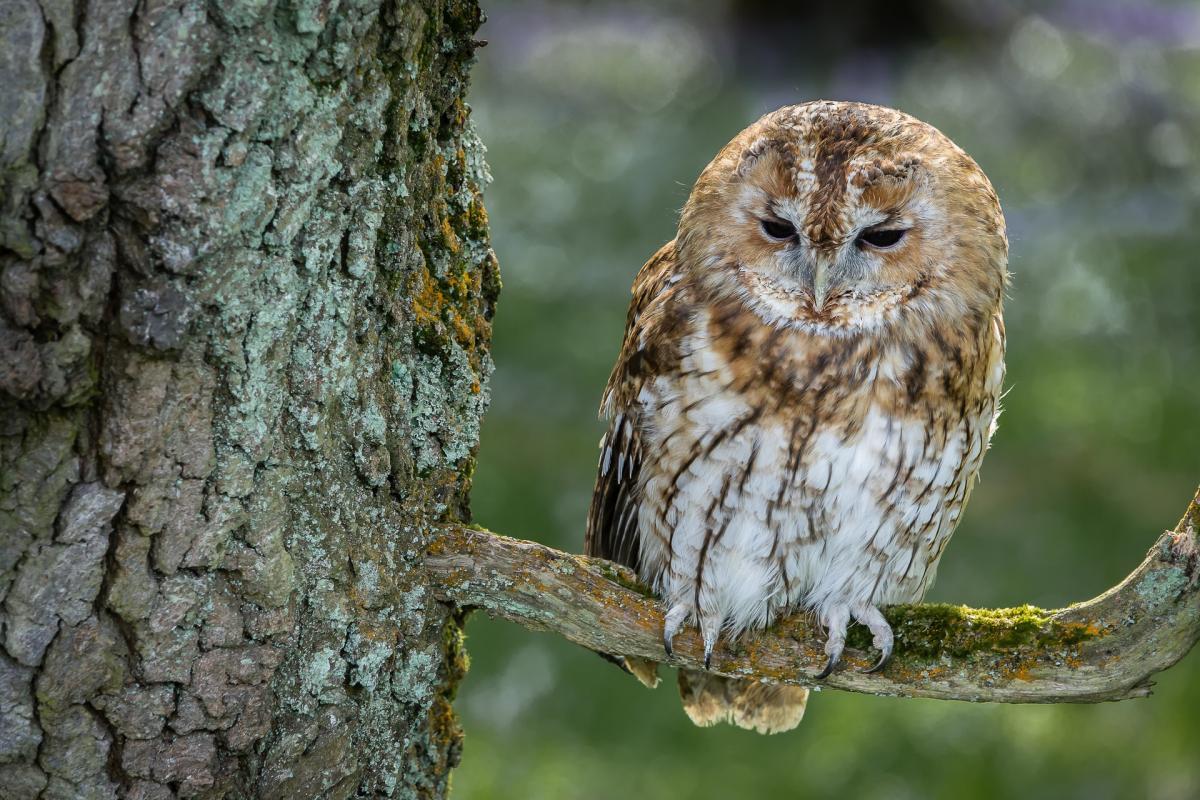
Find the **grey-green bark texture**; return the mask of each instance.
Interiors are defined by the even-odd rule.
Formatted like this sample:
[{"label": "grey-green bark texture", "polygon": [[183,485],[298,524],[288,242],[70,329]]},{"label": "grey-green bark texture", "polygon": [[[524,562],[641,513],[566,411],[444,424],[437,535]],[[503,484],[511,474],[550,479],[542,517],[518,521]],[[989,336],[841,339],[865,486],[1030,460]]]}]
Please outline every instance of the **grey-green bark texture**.
[{"label": "grey-green bark texture", "polygon": [[490,319],[499,284],[480,196],[485,170],[463,100],[480,12],[464,0],[4,0],[0,5],[0,792],[4,798],[75,798],[443,796],[462,741],[449,702],[465,666],[458,621],[434,597],[420,566],[430,529],[464,518],[480,418],[487,404]]}]

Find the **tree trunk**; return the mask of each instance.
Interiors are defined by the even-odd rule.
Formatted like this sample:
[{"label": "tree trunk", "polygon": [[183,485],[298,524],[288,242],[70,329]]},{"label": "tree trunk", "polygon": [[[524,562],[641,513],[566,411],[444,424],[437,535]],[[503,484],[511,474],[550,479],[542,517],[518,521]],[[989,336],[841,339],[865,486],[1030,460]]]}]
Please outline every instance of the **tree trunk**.
[{"label": "tree trunk", "polygon": [[462,740],[449,701],[465,667],[459,622],[436,600],[421,566],[429,532],[436,524],[464,520],[479,422],[488,400],[490,319],[499,284],[480,196],[485,170],[463,100],[480,12],[470,0],[377,3],[373,0],[7,0],[0,5],[0,626],[0,794],[6,798],[443,796]]}]

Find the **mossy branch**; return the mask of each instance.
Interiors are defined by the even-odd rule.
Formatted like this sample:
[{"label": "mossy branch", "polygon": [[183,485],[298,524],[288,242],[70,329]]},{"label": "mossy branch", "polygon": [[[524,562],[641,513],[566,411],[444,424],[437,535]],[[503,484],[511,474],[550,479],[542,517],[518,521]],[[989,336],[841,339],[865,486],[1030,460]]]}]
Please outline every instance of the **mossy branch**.
[{"label": "mossy branch", "polygon": [[[722,675],[887,695],[1018,703],[1098,702],[1148,695],[1152,676],[1179,661],[1200,637],[1200,490],[1175,530],[1161,535],[1145,559],[1123,582],[1096,598],[1053,612],[1028,606],[990,610],[935,604],[890,607],[885,613],[896,632],[896,653],[886,669],[873,675],[858,671],[871,665],[866,633],[853,629],[843,668],[823,681],[814,680],[824,661],[822,634],[805,614],[792,615],[766,630],[717,645],[711,670]],[[435,533],[425,559],[438,598],[463,608],[473,607],[531,628],[550,630],[593,650],[654,660],[695,669],[703,668],[702,644],[695,630],[686,629],[676,638],[673,658],[666,660],[661,646],[662,608],[627,569],[602,560],[564,553],[544,546],[462,526],[449,526]]]}]

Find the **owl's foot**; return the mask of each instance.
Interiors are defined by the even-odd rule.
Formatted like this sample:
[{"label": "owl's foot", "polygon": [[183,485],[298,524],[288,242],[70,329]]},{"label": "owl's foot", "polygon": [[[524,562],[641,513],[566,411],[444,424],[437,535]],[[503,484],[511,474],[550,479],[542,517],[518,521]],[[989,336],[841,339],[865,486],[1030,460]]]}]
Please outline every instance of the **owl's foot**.
[{"label": "owl's foot", "polygon": [[840,662],[845,643],[845,635],[851,614],[848,606],[838,606],[831,609],[822,617],[821,622],[827,633],[827,639],[824,649],[827,659],[825,666],[817,675],[815,679],[822,680],[828,677]]},{"label": "owl's foot", "polygon": [[816,679],[826,679],[832,673],[839,663],[844,649],[846,629],[852,617],[855,621],[866,626],[872,634],[874,647],[880,651],[881,657],[875,665],[864,672],[869,674],[881,670],[890,659],[894,644],[894,636],[891,627],[879,609],[873,606],[866,605],[853,608],[846,606],[835,607],[826,612],[821,621],[827,632],[827,639],[824,650],[828,660]]},{"label": "owl's foot", "polygon": [[665,654],[668,659],[672,658],[673,654],[673,639],[678,632],[688,615],[688,611],[686,607],[681,605],[675,605],[666,613],[663,635],[663,643]]},{"label": "owl's foot", "polygon": [[853,615],[856,621],[868,627],[873,637],[873,645],[881,654],[878,662],[863,673],[870,674],[880,671],[888,662],[892,654],[894,643],[894,634],[888,622],[879,609],[873,606],[866,606],[855,611]]},{"label": "owl's foot", "polygon": [[[687,606],[677,605],[670,608],[665,617],[663,636],[663,645],[666,656],[669,660],[673,655],[673,640],[689,614]],[[719,635],[720,627],[719,623],[715,625],[701,625],[701,631],[704,644],[704,662],[706,671],[711,666],[712,654]]]}]

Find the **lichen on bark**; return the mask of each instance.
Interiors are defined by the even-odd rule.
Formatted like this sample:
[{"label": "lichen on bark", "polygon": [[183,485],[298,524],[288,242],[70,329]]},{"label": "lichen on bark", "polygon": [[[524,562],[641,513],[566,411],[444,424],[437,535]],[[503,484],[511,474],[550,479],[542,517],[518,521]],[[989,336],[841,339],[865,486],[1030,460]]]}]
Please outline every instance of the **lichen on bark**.
[{"label": "lichen on bark", "polygon": [[229,3],[23,0],[0,15],[0,56],[11,79],[0,90],[0,614],[0,782],[11,797],[442,797],[462,742],[449,702],[466,666],[458,620],[436,600],[420,567],[432,526],[466,519],[470,476],[490,372],[490,321],[499,285],[480,196],[487,174],[463,99],[480,11],[462,0],[244,0]]}]

